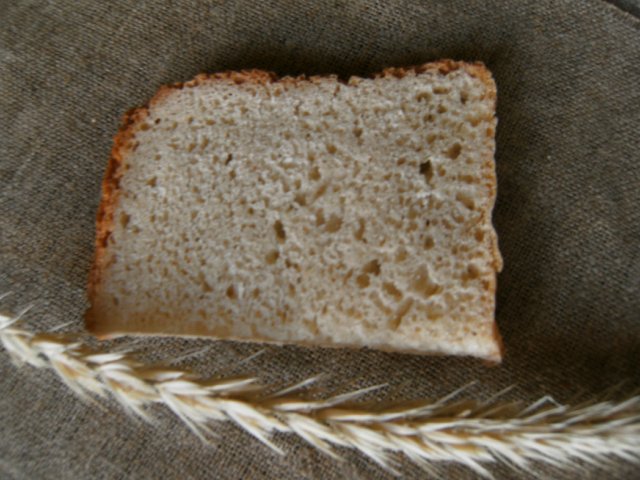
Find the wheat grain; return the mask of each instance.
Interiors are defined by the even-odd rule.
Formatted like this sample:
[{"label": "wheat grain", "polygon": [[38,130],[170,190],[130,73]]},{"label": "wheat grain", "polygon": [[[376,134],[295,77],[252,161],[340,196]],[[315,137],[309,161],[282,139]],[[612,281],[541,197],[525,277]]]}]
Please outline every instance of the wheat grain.
[{"label": "wheat grain", "polygon": [[434,475],[436,465],[445,462],[456,462],[487,478],[493,477],[487,466],[499,462],[521,469],[531,468],[533,464],[546,464],[560,468],[577,468],[580,461],[590,465],[605,465],[613,459],[632,462],[640,462],[640,396],[633,395],[621,402],[601,401],[572,406],[558,404],[547,396],[527,406],[516,403],[501,403],[495,398],[488,401],[456,400],[463,388],[439,400],[390,407],[358,405],[355,401],[374,387],[318,400],[306,398],[299,391],[315,382],[314,377],[271,394],[252,377],[204,379],[184,369],[144,365],[125,352],[110,352],[91,349],[84,344],[82,335],[36,334],[18,326],[21,315],[0,315],[0,340],[15,363],[53,369],[70,388],[86,400],[112,397],[131,414],[150,420],[148,409],[152,404],[161,404],[169,408],[199,437],[206,441],[214,435],[212,428],[215,422],[231,421],[276,451],[284,453],[271,439],[275,432],[294,434],[330,456],[339,458],[334,447],[355,449],[395,474],[400,454]]}]

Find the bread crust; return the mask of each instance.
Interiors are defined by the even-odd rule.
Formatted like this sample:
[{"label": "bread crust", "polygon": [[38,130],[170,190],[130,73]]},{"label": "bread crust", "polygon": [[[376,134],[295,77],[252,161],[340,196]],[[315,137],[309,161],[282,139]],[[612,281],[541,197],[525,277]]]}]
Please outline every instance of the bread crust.
[{"label": "bread crust", "polygon": [[128,110],[122,118],[120,127],[113,141],[113,145],[101,187],[101,198],[96,217],[96,227],[95,248],[93,262],[89,274],[87,291],[90,307],[85,316],[85,325],[90,332],[94,329],[95,316],[94,311],[96,294],[100,286],[103,272],[106,267],[105,253],[108,240],[113,229],[114,219],[114,213],[117,207],[120,179],[125,171],[125,159],[128,152],[135,148],[135,131],[138,126],[148,115],[148,106]]},{"label": "bread crust", "polygon": [[[137,147],[136,132],[149,115],[149,110],[176,92],[184,88],[193,88],[211,82],[232,82],[239,85],[246,83],[261,85],[276,83],[285,87],[298,87],[305,83],[317,83],[329,80],[336,81],[349,85],[357,85],[364,77],[352,76],[346,81],[340,80],[336,75],[312,76],[307,75],[278,77],[275,73],[257,69],[237,71],[230,71],[208,74],[200,74],[188,81],[161,86],[147,104],[129,111],[122,117],[119,129],[113,140],[113,145],[101,187],[101,197],[96,219],[96,232],[94,256],[88,279],[87,295],[90,306],[85,315],[85,327],[100,338],[107,338],[97,324],[96,299],[101,286],[103,275],[107,266],[106,248],[114,226],[114,213],[117,209],[120,190],[120,179],[127,170],[126,156]],[[368,78],[402,78],[408,75],[416,75],[428,72],[436,72],[442,75],[461,69],[484,83],[488,98],[492,103],[495,120],[496,102],[496,85],[490,72],[482,62],[466,62],[445,59],[409,67],[389,67]],[[497,184],[494,167],[492,167],[494,151],[485,160],[491,174],[487,179],[490,190],[491,210],[496,197]],[[494,233],[489,240],[489,247],[492,253],[494,269],[498,272],[502,270],[502,258],[498,248],[497,238]],[[504,351],[503,343],[497,325],[494,320],[493,337],[499,351],[490,361],[497,363],[501,361]],[[495,274],[487,289],[495,299],[496,287]]]}]

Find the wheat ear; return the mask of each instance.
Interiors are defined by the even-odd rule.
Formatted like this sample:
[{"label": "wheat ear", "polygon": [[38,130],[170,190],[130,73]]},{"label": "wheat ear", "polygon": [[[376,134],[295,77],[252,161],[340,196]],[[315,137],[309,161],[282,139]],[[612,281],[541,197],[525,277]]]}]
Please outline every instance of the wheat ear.
[{"label": "wheat ear", "polygon": [[334,448],[338,446],[356,450],[390,471],[397,473],[398,455],[402,454],[429,472],[443,462],[454,462],[467,466],[485,478],[493,477],[486,466],[500,461],[518,469],[527,469],[537,463],[563,468],[579,467],[580,462],[600,467],[615,459],[633,462],[640,461],[640,395],[619,402],[603,401],[571,406],[557,404],[548,396],[528,405],[492,401],[456,400],[458,391],[439,400],[392,406],[374,406],[355,403],[370,388],[318,400],[305,398],[300,391],[315,380],[310,379],[274,393],[257,383],[255,378],[227,378],[205,379],[183,369],[144,365],[127,353],[101,351],[87,347],[81,335],[56,335],[31,332],[19,326],[20,316],[0,315],[0,340],[16,364],[52,368],[71,389],[85,399],[105,398],[110,395],[132,414],[149,419],[148,406],[161,403],[175,413],[195,434],[204,439],[213,433],[211,429],[215,422],[231,421],[276,451],[284,452],[270,440],[275,432],[294,434],[334,458],[339,458]]}]

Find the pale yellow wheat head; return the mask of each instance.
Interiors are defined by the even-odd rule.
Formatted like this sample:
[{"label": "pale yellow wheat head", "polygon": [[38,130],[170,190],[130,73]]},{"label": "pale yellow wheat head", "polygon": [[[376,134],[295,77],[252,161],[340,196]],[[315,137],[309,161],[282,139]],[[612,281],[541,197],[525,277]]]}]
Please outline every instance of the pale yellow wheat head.
[{"label": "pale yellow wheat head", "polygon": [[622,401],[600,401],[571,406],[558,404],[547,396],[529,405],[491,401],[457,400],[460,390],[439,400],[393,406],[357,404],[357,400],[374,387],[318,400],[305,397],[301,391],[315,380],[309,379],[271,394],[272,388],[261,386],[253,377],[204,379],[184,369],[141,364],[130,353],[101,351],[87,347],[82,335],[33,334],[19,325],[20,315],[0,315],[0,340],[15,363],[53,369],[72,390],[85,399],[94,400],[110,396],[132,414],[149,421],[149,407],[153,404],[164,405],[177,415],[193,432],[204,440],[210,439],[216,422],[231,421],[276,451],[284,453],[272,440],[275,432],[294,434],[334,458],[339,458],[335,450],[337,446],[356,450],[390,471],[397,473],[398,457],[403,456],[432,473],[444,462],[454,462],[467,466],[484,477],[492,477],[487,467],[496,462],[505,463],[517,469],[528,469],[538,463],[562,468],[576,468],[580,463],[602,467],[615,459],[632,462],[640,461],[640,396],[634,395]]}]

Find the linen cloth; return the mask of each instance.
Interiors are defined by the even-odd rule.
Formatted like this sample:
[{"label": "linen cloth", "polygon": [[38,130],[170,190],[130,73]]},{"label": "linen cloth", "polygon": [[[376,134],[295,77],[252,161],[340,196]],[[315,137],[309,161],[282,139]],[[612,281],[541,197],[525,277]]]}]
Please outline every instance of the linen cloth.
[{"label": "linen cloth", "polygon": [[[0,1],[0,292],[13,291],[0,308],[12,311],[34,304],[25,320],[38,332],[71,322],[65,330],[82,330],[87,276],[93,253],[95,215],[112,138],[124,111],[147,101],[160,85],[187,80],[200,72],[261,68],[284,74],[368,75],[388,66],[407,66],[444,58],[486,62],[498,84],[497,176],[498,198],[494,216],[505,267],[498,279],[497,319],[507,350],[502,366],[490,368],[473,359],[413,356],[392,353],[269,346],[264,354],[244,365],[237,362],[266,347],[258,345],[182,339],[145,339],[134,342],[146,362],[166,360],[188,354],[177,363],[205,374],[251,374],[269,384],[294,382],[319,373],[327,374],[322,386],[337,392],[387,382],[391,386],[369,397],[379,401],[439,397],[475,379],[479,382],[463,395],[485,399],[509,385],[516,385],[504,398],[533,401],[548,393],[563,402],[594,397],[623,380],[623,392],[640,386],[640,21],[631,14],[640,10],[632,0],[618,2],[623,9],[600,0],[375,1],[358,0],[286,1],[202,1],[198,0],[107,2],[84,0]],[[220,438],[213,446],[204,444],[173,416],[158,408],[155,426],[133,420],[111,402],[103,410],[81,401],[49,371],[14,367],[0,348],[0,477],[12,479],[126,479],[169,478],[192,479],[386,479],[394,477],[358,454],[340,450],[346,461],[337,462],[290,435],[275,439],[288,455],[280,456],[230,424],[215,426]],[[618,462],[608,471],[589,468],[579,478],[639,478],[638,467]],[[537,473],[519,473],[500,467],[492,469],[498,478],[576,478],[576,473],[543,468]],[[442,468],[443,478],[477,478],[472,472],[456,465]],[[404,478],[424,478],[422,471],[403,460]]]}]

